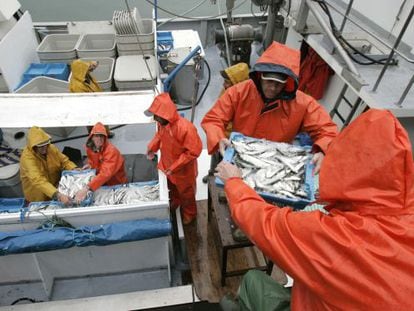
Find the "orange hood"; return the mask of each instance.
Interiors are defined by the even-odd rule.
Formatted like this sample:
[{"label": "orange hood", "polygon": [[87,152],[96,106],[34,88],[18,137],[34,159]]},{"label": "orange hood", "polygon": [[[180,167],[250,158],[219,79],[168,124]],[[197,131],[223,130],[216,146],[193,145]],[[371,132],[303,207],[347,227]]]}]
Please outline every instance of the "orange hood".
[{"label": "orange hood", "polygon": [[92,136],[95,134],[101,134],[105,136],[105,138],[104,147],[107,143],[107,141],[108,135],[105,127],[101,122],[97,122],[93,127],[90,133],[89,134],[86,146],[93,149],[94,148],[94,144],[92,140]]},{"label": "orange hood", "polygon": [[390,111],[372,109],[362,115],[341,132],[337,138],[332,142],[322,165],[320,176],[320,200],[335,204],[336,209],[357,211],[361,214],[384,215],[391,215],[412,214],[414,209],[413,164],[412,149],[407,133]]},{"label": "orange hood", "polygon": [[176,107],[169,94],[170,93],[161,93],[160,95],[156,96],[153,102],[148,110],[155,115],[156,115],[166,120],[170,123],[173,123],[179,119],[179,116]]},{"label": "orange hood", "polygon": [[259,90],[261,90],[260,83],[260,73],[265,72],[271,72],[285,74],[288,78],[284,89],[278,98],[285,100],[289,100],[295,98],[298,85],[298,80],[300,65],[300,54],[299,50],[293,49],[283,44],[274,41],[264,52],[253,67],[251,72],[250,77],[255,83]]}]

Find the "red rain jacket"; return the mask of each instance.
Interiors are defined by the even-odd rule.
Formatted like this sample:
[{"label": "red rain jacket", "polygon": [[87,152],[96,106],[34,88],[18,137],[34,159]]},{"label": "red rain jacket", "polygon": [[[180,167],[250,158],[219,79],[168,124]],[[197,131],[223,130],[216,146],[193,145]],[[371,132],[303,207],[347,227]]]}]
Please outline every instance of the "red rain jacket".
[{"label": "red rain jacket", "polygon": [[294,279],[291,308],[297,310],[412,310],[414,293],[414,214],[413,161],[411,147],[407,134],[391,112],[371,109],[352,123],[333,141],[323,162],[320,174],[320,199],[329,202],[330,215],[326,215],[318,211],[310,212],[294,212],[288,208],[277,208],[267,203],[240,179],[232,178],[226,182],[225,189],[233,216],[242,229],[259,248]]},{"label": "red rain jacket", "polygon": [[329,78],[334,72],[316,52],[309,46],[307,54],[302,63],[300,69],[299,81],[300,81],[298,89],[302,91],[316,99],[320,99],[323,97]]},{"label": "red rain jacket", "polygon": [[[103,185],[114,185],[127,183],[127,179],[124,164],[124,159],[119,150],[108,141],[107,136],[107,132],[104,125],[102,123],[98,122],[91,130],[86,146],[86,150],[88,158],[88,162],[91,167],[92,168],[97,170],[97,176],[92,179],[88,185],[93,192]],[[95,152],[93,149],[93,144],[91,138],[93,134],[101,134],[105,135],[105,141],[103,146],[99,152]]]},{"label": "red rain jacket", "polygon": [[150,112],[170,122],[165,126],[158,126],[158,130],[154,137],[148,146],[148,150],[154,152],[161,150],[161,158],[157,168],[163,171],[169,169],[172,174],[167,176],[170,181],[176,185],[180,183],[184,184],[194,182],[198,173],[197,168],[197,159],[202,150],[202,143],[195,127],[191,122],[184,118],[179,116],[175,105],[171,99],[168,93],[162,93],[155,98],[149,109]]},{"label": "red rain jacket", "polygon": [[[219,141],[225,137],[225,130],[229,122],[233,122],[233,130],[248,136],[282,142],[291,142],[299,132],[304,131],[309,133],[316,146],[326,153],[329,144],[337,133],[337,128],[326,111],[316,100],[300,91],[297,91],[300,56],[299,51],[290,48],[282,44],[274,42],[258,60],[250,74],[251,79],[237,84],[229,88],[217,101],[203,119],[201,124],[207,135],[207,145],[209,154],[214,153],[218,148]],[[280,99],[265,104],[260,85],[260,72],[273,72],[282,73],[288,76],[288,80],[284,89],[279,96]]]}]

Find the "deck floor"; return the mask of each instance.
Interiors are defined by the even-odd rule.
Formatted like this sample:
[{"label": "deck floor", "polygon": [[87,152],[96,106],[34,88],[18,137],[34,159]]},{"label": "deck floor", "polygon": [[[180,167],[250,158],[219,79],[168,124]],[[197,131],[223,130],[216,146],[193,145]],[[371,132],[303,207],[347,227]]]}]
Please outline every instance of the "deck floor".
[{"label": "deck floor", "polygon": [[[197,220],[184,228],[189,262],[192,273],[193,282],[197,295],[201,301],[218,302],[224,294],[229,294],[236,295],[242,276],[230,277],[226,278],[226,285],[222,287],[220,277],[220,259],[219,252],[216,241],[216,233],[212,225],[207,219],[207,200],[197,201],[198,214]],[[229,252],[228,263],[228,271],[235,270],[244,269],[249,267],[263,265],[264,261],[262,254],[254,247],[238,249]],[[282,284],[286,284],[287,279],[283,272],[275,266],[272,273],[273,278]]]}]

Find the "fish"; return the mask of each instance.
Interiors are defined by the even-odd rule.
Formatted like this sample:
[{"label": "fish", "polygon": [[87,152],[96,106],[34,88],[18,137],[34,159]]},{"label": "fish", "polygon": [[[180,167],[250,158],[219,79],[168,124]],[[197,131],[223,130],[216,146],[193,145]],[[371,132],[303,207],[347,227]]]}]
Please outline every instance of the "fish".
[{"label": "fish", "polygon": [[238,137],[232,140],[232,145],[235,151],[235,155],[232,160],[234,164],[240,168],[242,172],[242,178],[246,183],[257,191],[271,193],[290,198],[307,198],[307,193],[303,186],[305,175],[305,164],[309,161],[311,156],[308,150],[304,148],[285,143],[272,142],[267,140],[244,137]]}]

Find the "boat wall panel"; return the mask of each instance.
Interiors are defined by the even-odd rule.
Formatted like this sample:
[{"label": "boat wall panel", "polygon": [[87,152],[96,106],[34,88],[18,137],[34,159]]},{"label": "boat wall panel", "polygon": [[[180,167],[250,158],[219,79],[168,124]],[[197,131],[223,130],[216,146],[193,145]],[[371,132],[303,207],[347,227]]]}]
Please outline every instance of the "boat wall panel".
[{"label": "boat wall panel", "polygon": [[10,92],[14,90],[17,87],[24,72],[31,63],[39,62],[39,59],[36,53],[37,42],[33,28],[31,16],[27,11],[16,24],[0,42],[0,69],[7,84]]},{"label": "boat wall panel", "polygon": [[106,274],[127,273],[127,272],[149,270],[163,268],[168,268],[170,263],[169,252],[169,245],[171,238],[168,236],[158,238],[104,246],[74,247],[67,249],[58,250],[29,254],[23,254],[0,256],[0,285],[20,282],[35,281],[42,279],[42,273],[48,275],[49,279],[76,277],[81,277]]}]

